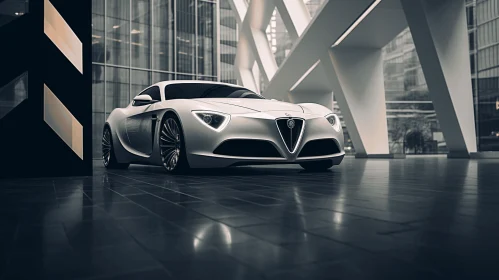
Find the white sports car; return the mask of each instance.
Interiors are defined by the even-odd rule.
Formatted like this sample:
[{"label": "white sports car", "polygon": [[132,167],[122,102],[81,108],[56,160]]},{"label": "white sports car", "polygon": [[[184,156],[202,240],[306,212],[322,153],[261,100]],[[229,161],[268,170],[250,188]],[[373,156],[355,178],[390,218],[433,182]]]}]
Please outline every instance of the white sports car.
[{"label": "white sports car", "polygon": [[343,132],[338,117],[325,107],[313,103],[295,104],[266,99],[258,94],[240,86],[222,83],[197,81],[167,81],[157,83],[140,92],[127,107],[113,110],[104,126],[102,144],[102,156],[106,168],[127,168],[131,163],[161,165],[171,174],[191,168],[222,167],[243,165],[296,163],[308,170],[325,170],[340,163],[344,157]]}]

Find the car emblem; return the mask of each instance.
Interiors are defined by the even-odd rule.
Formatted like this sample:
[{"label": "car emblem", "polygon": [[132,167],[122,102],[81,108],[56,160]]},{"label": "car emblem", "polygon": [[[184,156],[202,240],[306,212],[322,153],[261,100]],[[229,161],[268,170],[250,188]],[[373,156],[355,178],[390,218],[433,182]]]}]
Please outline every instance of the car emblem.
[{"label": "car emblem", "polygon": [[287,113],[284,114],[288,117],[291,117],[291,115]]},{"label": "car emblem", "polygon": [[295,126],[295,121],[293,119],[289,119],[287,122],[287,125],[289,129],[293,129]]}]

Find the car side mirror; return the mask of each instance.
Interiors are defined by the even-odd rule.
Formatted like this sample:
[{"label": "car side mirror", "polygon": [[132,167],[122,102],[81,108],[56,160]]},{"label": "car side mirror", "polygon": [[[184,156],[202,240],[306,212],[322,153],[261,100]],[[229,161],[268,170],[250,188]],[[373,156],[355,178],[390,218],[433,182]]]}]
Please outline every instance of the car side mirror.
[{"label": "car side mirror", "polygon": [[153,100],[150,95],[145,94],[139,95],[133,98],[135,107],[136,106],[139,106],[156,103],[156,102],[160,102],[157,100]]}]

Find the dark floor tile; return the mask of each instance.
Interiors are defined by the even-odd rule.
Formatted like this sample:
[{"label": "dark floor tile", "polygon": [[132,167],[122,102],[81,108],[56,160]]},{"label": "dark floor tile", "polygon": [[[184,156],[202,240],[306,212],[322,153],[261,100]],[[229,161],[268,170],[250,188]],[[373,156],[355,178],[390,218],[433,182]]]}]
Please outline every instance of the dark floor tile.
[{"label": "dark floor tile", "polygon": [[145,280],[143,279],[152,280],[169,280],[174,279],[169,272],[164,269],[154,269],[152,270],[140,270],[133,272],[121,273],[123,272],[117,271],[112,275],[103,276],[93,279],[100,280]]},{"label": "dark floor tile", "polygon": [[141,217],[150,215],[150,212],[145,209],[137,204],[132,202],[122,202],[118,203],[114,203],[110,205],[103,205],[102,207],[108,214],[114,218],[122,218]]},{"label": "dark floor tile", "polygon": [[18,227],[18,228],[15,234],[15,240],[14,251],[18,253],[38,253],[43,254],[49,252],[54,252],[67,251],[72,250],[62,224],[58,224],[56,225],[26,225]]},{"label": "dark floor tile", "polygon": [[75,250],[93,250],[108,246],[113,246],[131,242],[132,238],[128,235],[126,231],[118,226],[117,223],[110,221],[87,221],[83,222],[72,222],[64,223],[65,231],[70,244]]},{"label": "dark floor tile", "polygon": [[187,232],[209,244],[225,244],[230,245],[238,243],[253,241],[257,240],[256,238],[242,231],[228,226],[222,223],[214,221],[208,221],[210,222],[196,223],[185,225],[183,227]]},{"label": "dark floor tile", "polygon": [[280,244],[295,243],[306,242],[308,236],[306,232],[299,230],[292,229],[284,226],[269,224],[260,225],[248,226],[239,228],[239,229],[260,239],[270,242],[274,244]]},{"label": "dark floor tile", "polygon": [[221,251],[228,254],[242,263],[256,269],[260,272],[264,272],[279,269],[290,268],[298,264],[308,263],[308,259],[298,255],[296,255],[282,247],[262,241],[258,241],[254,242],[248,242],[218,247]]},{"label": "dark floor tile", "polygon": [[159,217],[151,215],[147,215],[149,216],[136,217],[120,219],[116,220],[116,223],[123,228],[132,235],[144,235],[144,236],[161,234],[178,233],[183,232],[180,227],[170,222],[166,221]]},{"label": "dark floor tile", "polygon": [[208,217],[215,219],[219,219],[233,217],[242,216],[245,214],[244,213],[228,208],[218,205],[210,205],[212,206],[202,207],[198,207],[194,209],[193,210]]},{"label": "dark floor tile", "polygon": [[219,252],[219,251],[213,249],[192,255],[188,258],[162,262],[167,270],[171,272],[176,279],[196,279],[203,280],[208,278],[213,279],[230,279],[253,280],[264,279],[262,274],[258,273],[255,269],[241,263],[227,255]]},{"label": "dark floor tile", "polygon": [[146,270],[144,271],[163,268],[160,263],[137,244],[134,241],[116,246],[105,247],[94,250],[82,250],[78,251],[78,256],[83,267],[88,268],[83,273],[93,277],[111,275],[115,274],[118,272],[123,273],[130,272],[134,272],[138,270]]},{"label": "dark floor tile", "polygon": [[232,227],[241,227],[254,225],[267,224],[268,222],[264,220],[259,218],[246,215],[244,216],[240,216],[224,218],[218,219],[219,221]]}]

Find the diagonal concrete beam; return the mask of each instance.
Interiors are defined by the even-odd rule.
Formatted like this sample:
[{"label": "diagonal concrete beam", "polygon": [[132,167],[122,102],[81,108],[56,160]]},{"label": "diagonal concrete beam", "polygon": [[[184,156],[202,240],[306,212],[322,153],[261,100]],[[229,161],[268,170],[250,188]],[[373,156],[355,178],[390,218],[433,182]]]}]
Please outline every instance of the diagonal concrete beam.
[{"label": "diagonal concrete beam", "polygon": [[386,115],[385,92],[383,73],[383,58],[381,49],[373,48],[339,48],[328,51],[321,59],[325,70],[331,79],[334,95],[341,111],[357,154],[361,156],[378,155],[384,155],[389,154],[387,122]]},{"label": "diagonal concrete beam", "polygon": [[275,4],[278,11],[281,17],[290,37],[292,41],[296,41],[300,37],[307,27],[311,21],[311,17],[305,4],[302,0],[275,0]]},{"label": "diagonal concrete beam", "polygon": [[401,0],[406,17],[409,24],[419,58],[437,116],[449,150],[449,157],[469,157],[470,153],[476,152],[476,137],[470,67],[465,1],[443,0],[436,1],[428,0]]}]

